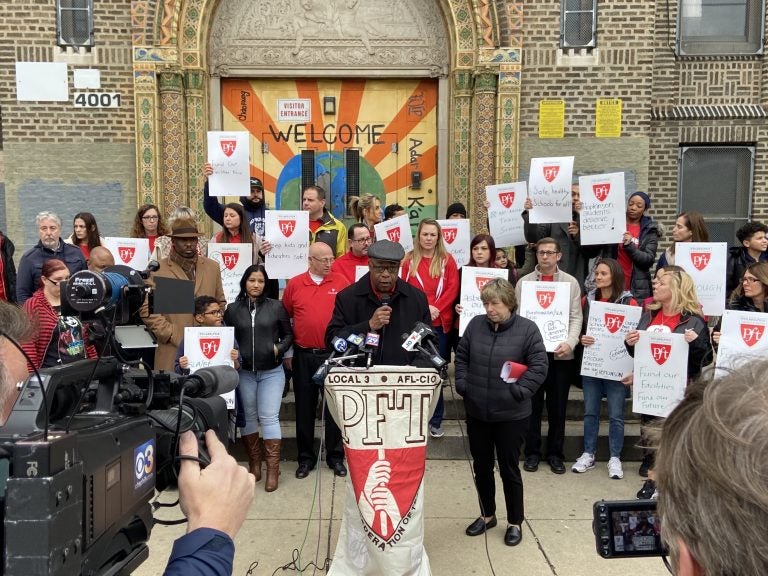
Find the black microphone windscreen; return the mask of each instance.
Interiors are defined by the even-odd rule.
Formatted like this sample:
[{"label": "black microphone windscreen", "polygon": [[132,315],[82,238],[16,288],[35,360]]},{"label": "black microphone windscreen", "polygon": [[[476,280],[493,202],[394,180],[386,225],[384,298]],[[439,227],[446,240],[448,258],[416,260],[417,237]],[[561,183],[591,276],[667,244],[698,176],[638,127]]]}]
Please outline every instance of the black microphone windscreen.
[{"label": "black microphone windscreen", "polygon": [[195,373],[187,377],[185,384],[186,393],[191,397],[210,397],[226,393],[235,389],[239,382],[239,374],[232,366],[211,366],[198,369]]}]

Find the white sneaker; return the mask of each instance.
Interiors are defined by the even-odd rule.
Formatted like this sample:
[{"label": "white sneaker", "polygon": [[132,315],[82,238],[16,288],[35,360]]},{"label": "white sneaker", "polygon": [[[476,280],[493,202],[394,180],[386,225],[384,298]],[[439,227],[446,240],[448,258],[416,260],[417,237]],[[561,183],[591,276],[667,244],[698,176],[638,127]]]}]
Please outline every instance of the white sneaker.
[{"label": "white sneaker", "polygon": [[594,455],[584,452],[576,461],[572,466],[572,472],[577,473],[583,473],[594,468],[595,464],[595,460]]},{"label": "white sneaker", "polygon": [[623,479],[623,469],[621,461],[618,457],[611,457],[608,463],[608,467],[609,477],[612,479]]}]

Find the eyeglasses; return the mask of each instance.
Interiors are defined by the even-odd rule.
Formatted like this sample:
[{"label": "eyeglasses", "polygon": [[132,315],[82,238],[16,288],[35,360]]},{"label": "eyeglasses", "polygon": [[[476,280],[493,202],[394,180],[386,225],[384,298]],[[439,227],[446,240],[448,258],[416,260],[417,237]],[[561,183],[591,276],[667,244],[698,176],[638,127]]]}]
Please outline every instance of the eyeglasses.
[{"label": "eyeglasses", "polygon": [[54,286],[58,286],[61,282],[65,282],[69,280],[69,277],[59,280],[54,280],[47,277],[42,277],[49,282]]},{"label": "eyeglasses", "polygon": [[535,253],[539,256],[551,256],[555,255],[559,253],[558,251],[542,250],[540,250]]},{"label": "eyeglasses", "polygon": [[153,216],[144,216],[140,219],[145,220],[152,221],[160,219],[159,218],[159,216],[155,215]]},{"label": "eyeglasses", "polygon": [[746,283],[751,284],[758,283],[761,281],[760,280],[754,277],[750,277],[744,276],[742,279],[742,283]]},{"label": "eyeglasses", "polygon": [[365,243],[370,243],[372,242],[372,238],[370,236],[368,237],[357,239],[352,240],[352,242]]},{"label": "eyeglasses", "polygon": [[219,310],[204,312],[203,316],[204,315],[208,315],[220,317],[223,316],[224,312],[223,311],[219,309]]},{"label": "eyeglasses", "polygon": [[316,261],[325,265],[329,265],[333,263],[335,259],[333,257],[329,258],[320,258],[312,256],[310,256],[310,258]]},{"label": "eyeglasses", "polygon": [[399,265],[383,265],[375,264],[377,265],[370,264],[369,266],[370,270],[378,274],[384,273],[388,273],[392,275],[396,275],[399,269]]}]

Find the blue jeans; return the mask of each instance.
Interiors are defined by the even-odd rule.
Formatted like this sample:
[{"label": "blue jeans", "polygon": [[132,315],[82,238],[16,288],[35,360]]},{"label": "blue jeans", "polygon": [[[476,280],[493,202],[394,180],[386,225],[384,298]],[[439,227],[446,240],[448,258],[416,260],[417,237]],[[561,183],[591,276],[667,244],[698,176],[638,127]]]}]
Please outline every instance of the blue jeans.
[{"label": "blue jeans", "polygon": [[[432,328],[438,340],[438,351],[441,357],[447,361],[450,361],[450,350],[448,334],[444,332],[442,327],[432,326]],[[436,405],[435,410],[429,422],[429,425],[440,428],[444,415],[445,409],[442,388],[440,386],[438,401]]]},{"label": "blue jeans", "polygon": [[252,371],[239,370],[240,377],[239,388],[244,408],[246,424],[241,430],[243,435],[250,435],[258,432],[261,424],[264,439],[281,439],[279,416],[285,377],[282,364],[273,369]]},{"label": "blue jeans", "polygon": [[584,452],[595,455],[597,448],[601,402],[603,395],[607,398],[609,421],[609,441],[610,457],[620,458],[624,441],[624,410],[626,395],[626,388],[621,382],[586,376],[582,376],[585,412],[584,417]]}]

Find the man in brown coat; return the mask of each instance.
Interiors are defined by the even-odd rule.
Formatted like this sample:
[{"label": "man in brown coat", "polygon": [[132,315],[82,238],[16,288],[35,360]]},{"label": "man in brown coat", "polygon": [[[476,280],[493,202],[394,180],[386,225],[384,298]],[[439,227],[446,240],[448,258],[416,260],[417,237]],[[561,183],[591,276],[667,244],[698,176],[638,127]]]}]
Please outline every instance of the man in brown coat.
[{"label": "man in brown coat", "polygon": [[[192,219],[180,218],[174,222],[171,232],[172,249],[168,257],[161,259],[159,269],[148,278],[148,283],[154,287],[154,278],[163,277],[190,281],[194,281],[194,296],[214,296],[223,310],[227,304],[223,289],[219,265],[213,260],[197,254],[197,238],[203,235],[197,230],[196,224]],[[145,323],[154,334],[158,342],[155,358],[154,370],[173,371],[177,348],[184,336],[184,328],[194,326],[193,314],[150,314],[146,300],[140,313]]]}]

